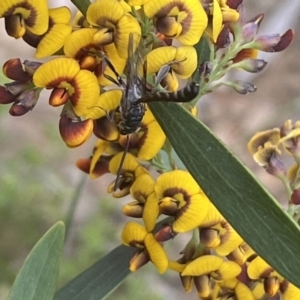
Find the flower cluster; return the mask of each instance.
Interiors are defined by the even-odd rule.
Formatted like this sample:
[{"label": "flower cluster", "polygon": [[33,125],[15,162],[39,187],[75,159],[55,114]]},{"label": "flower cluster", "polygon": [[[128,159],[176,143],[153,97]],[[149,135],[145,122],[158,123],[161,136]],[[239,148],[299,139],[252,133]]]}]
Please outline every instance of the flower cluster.
[{"label": "flower cluster", "polygon": [[[130,262],[130,270],[134,271],[150,261],[156,266],[158,272],[163,273],[168,269],[178,272],[184,289],[188,292],[194,287],[196,288],[200,299],[225,299],[232,297],[239,299],[271,299],[280,295],[285,299],[298,299],[300,295],[300,290],[286,280],[251,249],[214,206],[188,172],[180,170],[174,170],[160,175],[156,180],[147,173],[140,174],[130,189],[131,197],[135,200],[123,206],[123,213],[128,216],[136,218],[143,218],[144,226],[132,221],[126,224],[122,233],[122,241],[126,245],[134,247],[138,250]],[[192,230],[194,234],[180,253],[182,256],[176,261],[170,260],[162,245],[177,236]],[[162,221],[155,227],[156,221],[160,215],[166,215],[170,217]]]},{"label": "flower cluster", "polygon": [[[291,120],[287,120],[280,128],[276,128],[256,133],[251,139],[248,144],[248,150],[253,156],[254,160],[270,174],[281,180],[285,187],[288,197],[288,213],[294,218],[296,222],[300,223],[300,183],[299,179],[300,147],[300,122],[298,121],[293,124]],[[291,166],[289,168],[283,158],[282,151],[279,149],[284,149],[286,154],[293,157],[295,163]]]},{"label": "flower cluster", "polygon": [[[133,200],[122,208],[126,216],[143,219],[144,226],[134,222],[126,223],[122,233],[122,240],[125,245],[136,247],[137,251],[130,264],[132,272],[151,260],[161,274],[169,269],[179,272],[184,288],[189,292],[195,285],[201,298],[208,299],[266,299],[281,294],[285,300],[296,299],[300,294],[299,290],[279,275],[259,257],[252,250],[218,211],[187,171],[179,170],[172,156],[172,150],[164,133],[146,103],[156,101],[190,102],[185,107],[195,114],[194,107],[200,97],[224,85],[232,88],[239,93],[246,94],[257,90],[252,83],[239,81],[219,81],[227,72],[234,68],[252,72],[260,72],[267,63],[257,57],[258,51],[277,52],[287,48],[293,39],[293,30],[288,30],[285,34],[256,35],[264,15],[259,15],[246,23],[242,18],[242,0],[161,0],[154,1],[140,0],[97,0],[86,7],[78,5],[81,9],[73,21],[68,7],[48,8],[46,0],[12,0],[3,2],[0,6],[0,17],[4,17],[7,34],[15,38],[20,38],[36,49],[35,58],[55,57],[44,63],[11,59],[3,65],[3,73],[13,81],[0,87],[0,104],[11,104],[9,112],[12,116],[21,116],[32,110],[39,101],[39,95],[44,88],[52,90],[49,100],[50,106],[62,108],[59,123],[60,135],[68,147],[79,147],[92,136],[97,138],[91,157],[77,160],[77,167],[94,179],[108,173],[116,175],[117,179],[109,185],[108,190],[114,197],[119,198],[130,194]],[[256,160],[277,177],[284,178],[286,171],[278,156],[280,152],[277,147],[280,143],[295,157],[297,164],[289,173],[289,178],[293,178],[294,193],[291,201],[298,201],[298,163],[297,136],[300,126],[293,128],[289,122],[280,131],[276,129],[253,139],[248,147]],[[181,253],[182,257],[175,261],[170,261],[162,244],[179,235],[193,230],[193,236]],[[208,56],[203,56],[196,49],[201,44],[206,44]],[[162,215],[170,216],[162,225],[157,226],[157,219]],[[186,86],[180,89],[182,80],[186,81]],[[169,162],[168,167],[163,160],[166,155]]]}]

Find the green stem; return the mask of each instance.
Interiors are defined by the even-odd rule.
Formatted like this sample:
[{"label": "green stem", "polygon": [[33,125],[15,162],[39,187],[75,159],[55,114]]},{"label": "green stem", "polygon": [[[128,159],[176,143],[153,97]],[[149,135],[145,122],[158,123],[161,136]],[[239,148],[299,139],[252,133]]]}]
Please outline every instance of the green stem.
[{"label": "green stem", "polygon": [[74,192],[68,211],[65,221],[66,233],[66,238],[67,238],[72,222],[74,216],[75,210],[82,192],[85,182],[87,177],[86,174],[83,174],[80,179]]}]

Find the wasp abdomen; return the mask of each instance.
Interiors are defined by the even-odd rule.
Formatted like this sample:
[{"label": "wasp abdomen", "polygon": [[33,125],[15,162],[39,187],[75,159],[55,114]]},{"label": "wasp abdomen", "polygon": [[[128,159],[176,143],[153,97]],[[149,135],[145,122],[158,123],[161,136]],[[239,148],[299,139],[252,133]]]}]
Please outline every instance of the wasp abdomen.
[{"label": "wasp abdomen", "polygon": [[200,84],[196,82],[192,82],[185,87],[173,93],[161,92],[150,93],[137,101],[140,102],[155,102],[159,101],[168,102],[189,102],[195,98],[196,98],[199,92],[200,88]]}]

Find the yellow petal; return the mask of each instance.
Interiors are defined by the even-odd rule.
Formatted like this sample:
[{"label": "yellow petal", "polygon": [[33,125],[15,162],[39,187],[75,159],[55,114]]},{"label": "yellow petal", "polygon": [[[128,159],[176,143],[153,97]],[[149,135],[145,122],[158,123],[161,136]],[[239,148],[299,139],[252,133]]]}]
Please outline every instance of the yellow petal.
[{"label": "yellow petal", "polygon": [[[134,33],[135,38],[136,36],[140,37],[141,35],[141,28],[138,22],[133,16],[127,14],[120,18],[117,25],[117,30],[115,36],[114,41],[118,54],[121,58],[127,58],[128,56],[128,51],[129,39],[130,33]],[[136,47],[139,44],[137,40],[135,43]],[[133,51],[135,50],[134,48]]]},{"label": "yellow petal", "polygon": [[202,194],[196,194],[190,197],[190,201],[184,206],[182,208],[177,215],[175,220],[173,223],[172,227],[175,232],[186,232],[194,229],[199,226],[204,219],[208,212],[210,206],[210,202],[204,193]]},{"label": "yellow petal", "polygon": [[194,47],[188,46],[182,46],[177,48],[175,59],[179,62],[172,65],[172,69],[183,79],[190,78],[194,71],[196,70],[197,66],[197,53]]},{"label": "yellow petal", "polygon": [[137,155],[139,159],[144,160],[149,160],[153,158],[157,154],[164,144],[166,137],[163,131],[158,123],[154,118],[149,108],[146,112],[144,117],[142,121],[142,127],[146,129],[139,138],[137,147],[138,151]]},{"label": "yellow petal", "polygon": [[145,238],[147,234],[147,233],[144,227],[139,224],[135,222],[129,222],[125,224],[125,225],[122,232],[121,237],[123,244],[127,245],[128,246],[136,246],[136,244],[138,244],[143,245],[144,243]]},{"label": "yellow petal", "polygon": [[41,35],[46,32],[46,31],[48,27],[49,16],[48,9],[48,5],[47,0],[28,0],[26,1],[33,10],[28,18],[28,20],[32,17],[34,21],[33,22],[31,18],[29,25],[26,21],[26,27],[33,33],[37,35]]},{"label": "yellow petal", "polygon": [[224,261],[222,265],[219,268],[217,272],[217,276],[213,278],[215,278],[217,280],[223,280],[230,279],[234,278],[239,275],[241,271],[241,267],[236,263],[232,261]]},{"label": "yellow petal", "polygon": [[60,83],[63,82],[69,82],[73,80],[80,70],[79,65],[76,60],[68,58],[55,58],[45,63],[39,67],[36,71],[33,76],[33,81],[36,87],[45,87],[49,88],[60,87],[64,88],[66,86]]},{"label": "yellow petal", "polygon": [[168,258],[164,250],[161,245],[157,242],[151,233],[148,233],[145,238],[144,243],[151,260],[153,264],[157,267],[158,270],[160,274],[165,273],[168,267]]},{"label": "yellow petal", "polygon": [[210,273],[219,269],[223,263],[224,262],[222,258],[220,257],[215,256],[211,255],[205,255],[200,257],[199,257],[189,263],[182,273],[182,276],[188,276],[186,275],[194,276],[198,276],[206,274],[210,274]]},{"label": "yellow petal", "polygon": [[278,145],[278,144],[280,140],[280,132],[279,128],[275,128],[271,130],[268,130],[256,133],[250,140],[248,143],[247,148],[248,146],[248,150],[252,155],[255,154],[258,150],[259,146],[263,146],[266,142],[270,142],[273,145]]},{"label": "yellow petal", "polygon": [[[182,34],[176,38],[178,41],[185,45],[195,45],[200,39],[204,31],[207,26],[208,20],[207,16],[199,0],[189,0],[187,5],[188,9],[188,15],[187,15],[185,20],[183,21],[185,30],[183,30]],[[187,2],[182,0],[183,3]]]},{"label": "yellow petal", "polygon": [[[124,162],[122,168],[124,171],[133,173],[139,165],[138,161],[137,160],[132,154],[128,153],[127,153],[125,157]],[[120,164],[123,154],[123,152],[121,152],[116,155],[113,158],[110,162],[109,167],[110,172],[113,174],[117,174]]]},{"label": "yellow petal", "polygon": [[93,175],[93,171],[97,162],[105,151],[108,146],[109,143],[103,140],[98,140],[94,148],[93,154],[90,167],[90,176],[93,180],[94,179]]},{"label": "yellow petal", "polygon": [[55,53],[64,46],[64,44],[66,37],[70,35],[72,31],[72,27],[70,25],[62,24],[54,24],[50,29],[43,37],[39,43],[37,47],[36,52],[34,56],[37,58],[41,58],[49,56]]},{"label": "yellow petal", "polygon": [[[116,47],[114,43],[110,43],[112,44],[105,45],[103,48],[104,51],[114,68],[115,70],[118,74],[122,74],[124,70],[126,63],[126,59],[120,57],[118,54]],[[104,64],[104,68],[101,70],[102,72],[100,76],[98,76],[98,81],[100,85],[105,86],[113,84],[110,80],[105,77],[104,74],[109,76],[116,80],[117,82],[117,79],[114,73],[111,69],[107,64]]]},{"label": "yellow petal", "polygon": [[144,204],[137,201],[132,201],[132,202],[125,204],[122,208],[122,213],[127,216],[135,218],[141,218],[142,216]]},{"label": "yellow petal", "polygon": [[[71,57],[78,59],[82,57],[82,51],[84,51],[84,53],[88,54],[87,52],[92,50],[91,48],[95,47],[92,42],[93,37],[94,35],[97,31],[97,29],[93,28],[84,28],[75,31],[68,36],[65,41],[64,48],[64,52],[66,56]],[[86,48],[86,51],[82,50]]]},{"label": "yellow petal", "polygon": [[[108,90],[110,91],[106,91],[103,93],[98,97],[98,101],[95,103],[93,107],[90,107],[90,112],[87,117],[94,119],[98,119],[105,116],[109,117],[110,113],[112,112],[119,106],[122,95],[122,91],[120,90]],[[113,120],[110,121],[114,122]]]},{"label": "yellow petal", "polygon": [[236,295],[238,299],[251,300],[255,300],[254,296],[251,291],[246,285],[241,282],[238,282],[236,287],[235,290]]},{"label": "yellow petal", "polygon": [[49,16],[52,21],[57,24],[68,24],[71,20],[71,12],[69,8],[65,6],[61,7],[59,7],[51,9],[49,9]]},{"label": "yellow petal", "polygon": [[182,27],[182,31],[180,35],[175,38],[185,45],[193,45],[197,43],[202,35],[207,25],[208,18],[199,0],[188,0],[190,1],[179,0],[177,1],[167,0],[148,1],[144,6],[145,15],[149,18],[162,18],[168,16],[173,16],[177,18]]},{"label": "yellow petal", "polygon": [[221,235],[221,244],[215,248],[214,249],[218,255],[222,256],[226,256],[227,255],[234,250],[241,244],[243,240],[240,236],[233,228],[228,222],[224,222],[223,221],[222,226],[226,231],[226,233],[222,234]]},{"label": "yellow petal", "polygon": [[24,1],[2,0],[0,7],[0,17],[8,17],[14,15],[19,15],[25,22],[26,28],[30,30],[33,33],[37,35],[41,35],[45,33],[48,27],[48,7],[47,0],[30,0]]},{"label": "yellow petal", "polygon": [[126,13],[131,12],[131,8],[129,3],[127,3],[123,0],[118,0],[120,4],[121,4],[123,8]]},{"label": "yellow petal", "polygon": [[81,121],[75,122],[74,122],[65,115],[62,115],[60,119],[59,126],[60,133],[62,138],[68,147],[73,148],[73,147],[77,147],[83,144],[90,136],[93,131],[93,121],[90,119],[86,119]]},{"label": "yellow petal", "polygon": [[151,232],[154,228],[156,224],[157,219],[159,215],[159,212],[158,199],[155,193],[152,193],[147,199],[147,200],[144,206],[143,214],[143,218],[147,232]]},{"label": "yellow petal", "polygon": [[285,288],[283,292],[282,290],[282,294],[283,300],[296,300],[300,299],[300,289],[295,286],[292,284],[288,282],[285,282]]},{"label": "yellow petal", "polygon": [[168,268],[179,273],[182,273],[185,268],[188,265],[186,264],[182,264],[176,261],[169,261],[169,263]]},{"label": "yellow petal", "polygon": [[216,224],[221,223],[224,219],[224,218],[219,212],[213,204],[211,202],[209,209],[209,210],[206,216],[201,225],[201,227],[205,228],[206,227],[211,227],[215,225]]},{"label": "yellow petal", "polygon": [[130,6],[139,6],[143,5],[150,0],[129,0],[127,1]]},{"label": "yellow petal", "polygon": [[248,276],[252,279],[257,279],[262,278],[270,276],[269,275],[273,270],[273,268],[269,266],[267,262],[264,261],[261,257],[257,256],[256,258],[249,263],[247,270]]},{"label": "yellow petal", "polygon": [[263,282],[257,281],[255,285],[253,286],[252,291],[253,294],[255,298],[255,300],[258,299],[263,299],[263,298],[265,295],[264,285]]},{"label": "yellow petal", "polygon": [[75,114],[79,116],[88,116],[91,112],[90,107],[95,106],[99,97],[100,91],[98,81],[94,74],[87,70],[80,70],[75,77],[73,83],[75,88],[75,92],[70,97],[73,107]]},{"label": "yellow petal", "polygon": [[187,195],[190,196],[196,194],[200,192],[200,188],[196,182],[193,178],[187,171],[179,170],[173,170],[175,171],[168,172],[163,174],[159,176],[156,183],[155,190],[159,198],[162,198],[168,196],[174,196],[170,194],[166,194],[166,191],[171,190],[178,190],[183,189],[185,190]]},{"label": "yellow petal", "polygon": [[113,24],[118,22],[125,13],[125,11],[121,4],[117,1],[113,0],[102,0],[100,1],[96,1],[90,5],[89,6],[87,10],[86,17],[88,22],[92,25],[97,26],[106,27],[105,25],[109,22]]},{"label": "yellow petal", "polygon": [[175,47],[171,46],[166,46],[164,47],[160,47],[155,49],[148,53],[147,58],[146,56],[147,62],[147,73],[150,74],[158,72],[162,66],[167,65],[173,62],[175,58],[177,51]]},{"label": "yellow petal", "polygon": [[212,38],[215,43],[222,29],[222,23],[223,19],[222,16],[222,12],[220,6],[218,2],[218,0],[214,0],[213,5],[213,31]]},{"label": "yellow petal", "polygon": [[148,174],[143,174],[137,178],[133,184],[130,189],[130,193],[132,198],[139,201],[141,203],[145,203],[149,195],[153,193],[154,191],[154,185],[155,183],[153,178]]},{"label": "yellow petal", "polygon": [[170,73],[169,71],[163,79],[162,78],[161,84],[168,92],[172,93],[177,91],[179,87],[179,82],[175,72],[172,69]]}]

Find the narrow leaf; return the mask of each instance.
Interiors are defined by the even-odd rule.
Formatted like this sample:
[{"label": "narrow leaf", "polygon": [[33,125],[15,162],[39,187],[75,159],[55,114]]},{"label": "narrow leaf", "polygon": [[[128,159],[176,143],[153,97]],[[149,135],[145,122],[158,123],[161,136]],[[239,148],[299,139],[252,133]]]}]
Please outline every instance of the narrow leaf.
[{"label": "narrow leaf", "polygon": [[71,0],[71,1],[84,16],[86,15],[87,8],[88,8],[91,3],[89,0]]},{"label": "narrow leaf", "polygon": [[254,177],[243,165],[206,126],[177,104],[173,103],[150,103],[149,107],[162,127],[178,155],[187,168],[214,204],[251,247],[283,276],[300,288],[300,262],[299,258],[300,248],[300,231],[297,225],[282,209],[271,195]]},{"label": "narrow leaf", "polygon": [[26,259],[25,262],[17,276],[9,295],[8,300],[52,300],[56,287],[59,268],[59,262],[62,249],[63,248],[65,228],[63,222],[58,222],[47,231],[46,233],[38,242],[34,247]]},{"label": "narrow leaf", "polygon": [[198,59],[197,67],[193,75],[192,76],[192,81],[197,82],[199,82],[200,78],[200,76],[199,69],[202,64],[202,63],[206,62],[210,60],[210,51],[208,39],[204,37],[202,37],[198,43],[194,46],[196,50]]},{"label": "narrow leaf", "polygon": [[136,251],[137,249],[121,245],[116,248],[89,268],[69,282],[68,284],[58,291],[54,299],[55,300],[97,300],[102,299],[106,296],[118,286],[130,272],[129,265],[130,260]]}]

